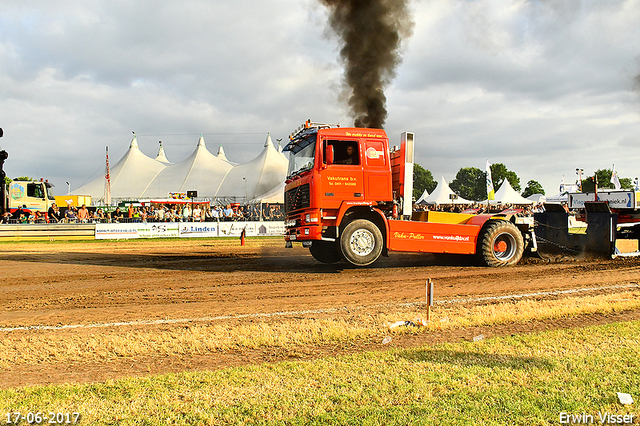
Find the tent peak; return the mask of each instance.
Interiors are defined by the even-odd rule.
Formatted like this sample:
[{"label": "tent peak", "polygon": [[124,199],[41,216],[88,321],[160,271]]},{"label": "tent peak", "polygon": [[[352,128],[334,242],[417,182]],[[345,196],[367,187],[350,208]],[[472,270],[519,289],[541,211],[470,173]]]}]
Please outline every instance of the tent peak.
[{"label": "tent peak", "polygon": [[129,148],[139,148],[138,142],[135,133],[131,141]]},{"label": "tent peak", "polygon": [[157,155],[155,159],[156,160],[163,163],[168,164],[170,163],[166,156],[165,152],[162,145],[162,141],[159,141],[159,145],[160,145]]}]

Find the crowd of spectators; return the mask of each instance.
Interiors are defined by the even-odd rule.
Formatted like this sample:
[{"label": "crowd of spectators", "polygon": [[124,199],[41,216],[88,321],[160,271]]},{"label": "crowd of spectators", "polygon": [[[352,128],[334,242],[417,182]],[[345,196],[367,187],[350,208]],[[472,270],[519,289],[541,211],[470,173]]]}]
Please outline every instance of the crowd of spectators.
[{"label": "crowd of spectators", "polygon": [[2,223],[24,224],[47,223],[125,223],[148,222],[185,222],[260,221],[274,221],[285,220],[281,204],[247,205],[243,206],[238,204],[212,205],[205,203],[158,204],[142,205],[129,204],[124,207],[109,208],[99,207],[88,207],[84,204],[79,208],[69,204],[63,211],[54,203],[47,212],[31,211],[24,206],[12,212],[6,212],[2,218]]},{"label": "crowd of spectators", "polygon": [[493,214],[502,212],[506,210],[517,210],[520,215],[527,216],[544,211],[544,205],[541,203],[536,203],[529,205],[495,204],[486,205],[488,204],[472,203],[474,204],[452,204],[430,205],[424,204],[414,205],[413,211],[437,211],[446,212],[467,213],[478,214],[493,213]]},{"label": "crowd of spectators", "polygon": [[[78,208],[70,204],[62,210],[54,203],[48,212],[30,211],[24,206],[12,212],[7,212],[2,219],[2,223],[26,224],[31,223],[124,223],[147,222],[184,222],[265,221],[275,221],[284,220],[283,206],[279,204],[247,205],[234,204],[218,205],[211,205],[207,203],[154,204],[144,205],[131,203],[123,207],[110,208],[98,207],[88,207],[83,204]],[[520,215],[528,216],[534,213],[544,211],[544,205],[540,203],[523,206],[515,206],[508,204],[471,204],[437,205],[414,205],[414,211],[438,211],[479,214],[488,213],[497,213],[511,209],[517,210]]]}]

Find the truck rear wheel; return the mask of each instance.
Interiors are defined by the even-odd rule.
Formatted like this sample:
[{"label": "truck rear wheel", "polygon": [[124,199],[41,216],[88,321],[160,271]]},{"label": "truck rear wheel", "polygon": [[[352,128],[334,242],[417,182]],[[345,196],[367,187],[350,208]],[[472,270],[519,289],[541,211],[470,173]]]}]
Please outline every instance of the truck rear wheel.
[{"label": "truck rear wheel", "polygon": [[358,219],[349,223],[344,229],[341,235],[340,242],[340,248],[345,259],[352,264],[358,266],[366,266],[376,261],[382,252],[383,239],[382,234],[376,225],[367,220],[362,219]]},{"label": "truck rear wheel", "polygon": [[517,264],[521,259],[524,249],[524,242],[521,234],[517,227],[510,222],[501,220],[491,222],[482,230],[478,243],[478,248],[477,252],[480,260],[483,264],[493,267],[507,266]]},{"label": "truck rear wheel", "polygon": [[309,249],[311,254],[314,258],[320,262],[329,264],[339,262],[342,258],[340,248],[337,243],[325,241],[314,241]]}]

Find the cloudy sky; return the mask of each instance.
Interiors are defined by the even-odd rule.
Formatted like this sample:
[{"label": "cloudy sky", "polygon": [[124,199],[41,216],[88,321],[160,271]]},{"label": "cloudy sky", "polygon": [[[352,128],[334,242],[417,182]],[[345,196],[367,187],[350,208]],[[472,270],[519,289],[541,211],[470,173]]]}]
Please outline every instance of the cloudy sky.
[{"label": "cloudy sky", "polygon": [[[327,28],[327,11],[317,0],[153,1],[96,0],[56,1],[3,0],[0,4],[0,126],[5,131],[0,146],[10,154],[4,166],[8,176],[45,177],[54,183],[56,195],[72,190],[104,173],[105,146],[109,147],[112,165],[124,155],[135,130],[142,152],[155,158],[161,139],[169,161],[180,162],[194,150],[201,133],[213,154],[221,143],[230,161],[245,162],[259,155],[268,132],[274,140],[284,138],[307,118],[322,122],[353,124],[341,93],[343,68],[338,58],[339,45]],[[615,165],[621,178],[640,176],[640,0],[416,0],[409,2],[415,24],[412,36],[404,42],[403,61],[392,84],[386,89],[388,117],[385,127],[394,143],[402,131],[413,131],[416,136],[416,162],[450,182],[461,167],[484,168],[485,162],[502,163],[519,175],[523,187],[531,179],[541,182],[548,195],[557,193],[560,180],[575,181],[577,167],[588,173]]]}]

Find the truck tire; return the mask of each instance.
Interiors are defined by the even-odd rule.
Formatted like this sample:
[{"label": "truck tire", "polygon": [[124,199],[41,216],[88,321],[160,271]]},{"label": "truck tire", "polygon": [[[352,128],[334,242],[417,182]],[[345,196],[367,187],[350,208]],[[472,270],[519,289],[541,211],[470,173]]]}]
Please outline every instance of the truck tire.
[{"label": "truck tire", "polygon": [[340,246],[342,254],[347,261],[356,266],[366,266],[376,261],[382,252],[383,240],[382,234],[378,227],[370,221],[363,219],[358,219],[349,223],[342,232],[340,240]]},{"label": "truck tire", "polygon": [[518,263],[523,255],[524,247],[524,242],[521,234],[517,227],[510,222],[504,220],[490,221],[486,227],[482,230],[478,242],[478,248],[477,252],[480,260],[485,266],[497,267],[513,265]]},{"label": "truck tire", "polygon": [[309,249],[311,254],[314,258],[320,262],[329,264],[338,262],[338,261],[342,260],[342,255],[339,247],[337,243],[333,242],[323,241],[314,241]]}]

